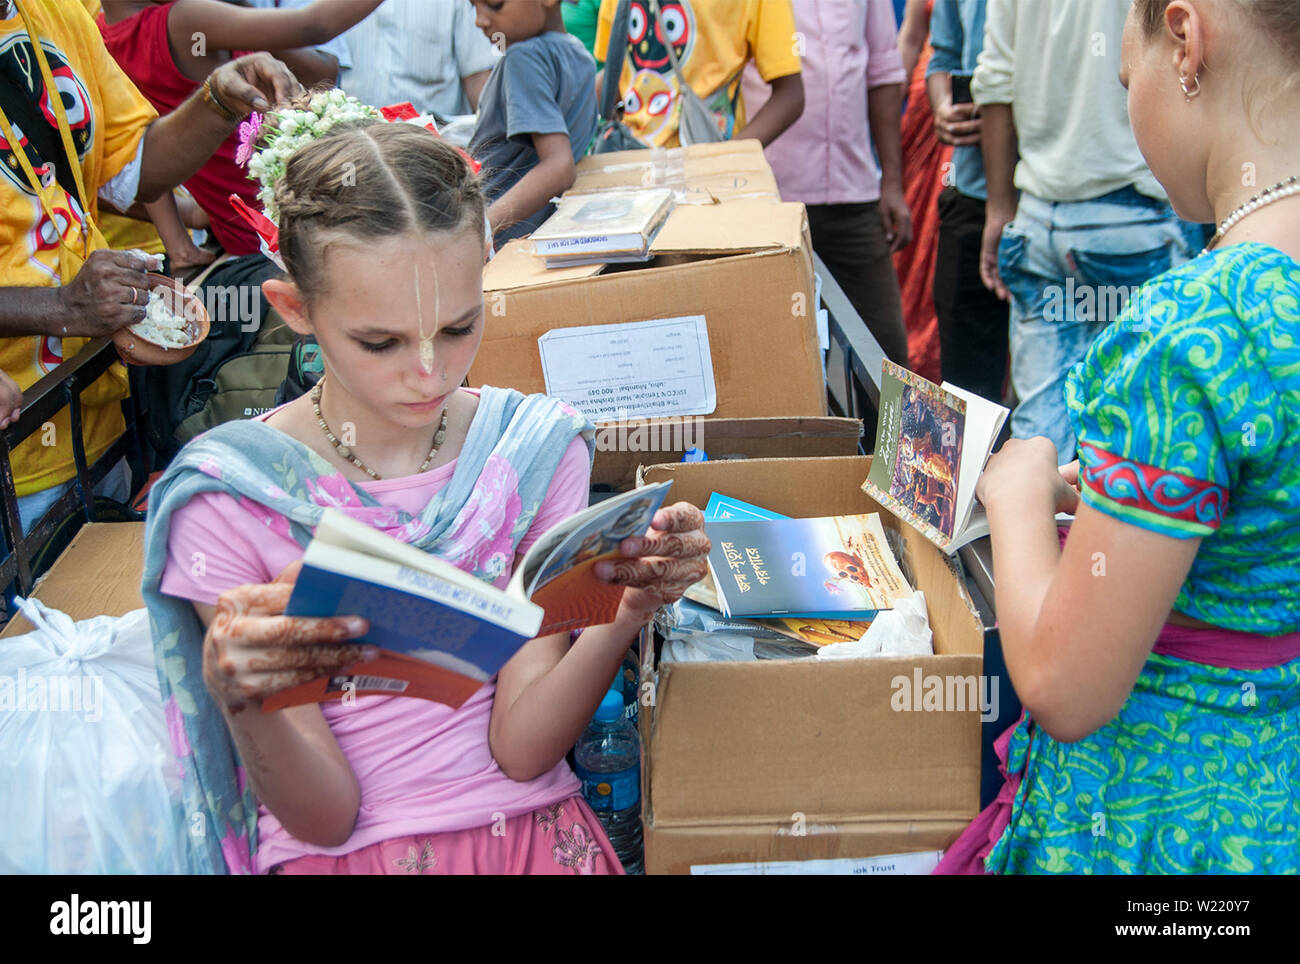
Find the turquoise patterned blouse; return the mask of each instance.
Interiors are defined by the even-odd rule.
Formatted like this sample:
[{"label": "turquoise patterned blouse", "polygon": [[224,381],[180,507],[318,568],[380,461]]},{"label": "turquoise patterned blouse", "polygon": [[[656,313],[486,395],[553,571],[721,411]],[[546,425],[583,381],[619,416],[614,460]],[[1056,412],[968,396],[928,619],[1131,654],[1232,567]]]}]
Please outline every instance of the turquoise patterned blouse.
[{"label": "turquoise patterned blouse", "polygon": [[1065,394],[1080,453],[1082,499],[1091,506],[1125,522],[1174,537],[1204,539],[1173,608],[1179,612],[1230,629],[1274,636],[1300,628],[1300,264],[1271,246],[1250,241],[1206,253],[1145,283],[1067,376]]}]

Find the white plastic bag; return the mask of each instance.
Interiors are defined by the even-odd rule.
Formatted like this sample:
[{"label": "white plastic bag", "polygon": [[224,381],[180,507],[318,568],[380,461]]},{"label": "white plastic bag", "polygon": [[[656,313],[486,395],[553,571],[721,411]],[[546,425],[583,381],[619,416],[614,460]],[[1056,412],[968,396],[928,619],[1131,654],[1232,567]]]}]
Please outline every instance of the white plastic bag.
[{"label": "white plastic bag", "polygon": [[827,659],[881,656],[910,656],[933,655],[932,632],[929,625],[927,609],[923,592],[915,591],[911,596],[895,600],[894,608],[879,612],[860,640],[822,646],[817,653],[818,657]]},{"label": "white plastic bag", "polygon": [[34,599],[18,599],[18,607],[37,629],[32,633],[0,641],[0,873],[119,874],[184,873],[185,836],[172,815],[172,797],[179,794],[179,772],[171,749],[158,686],[147,610],[142,608],[120,617],[100,616],[78,622]]}]

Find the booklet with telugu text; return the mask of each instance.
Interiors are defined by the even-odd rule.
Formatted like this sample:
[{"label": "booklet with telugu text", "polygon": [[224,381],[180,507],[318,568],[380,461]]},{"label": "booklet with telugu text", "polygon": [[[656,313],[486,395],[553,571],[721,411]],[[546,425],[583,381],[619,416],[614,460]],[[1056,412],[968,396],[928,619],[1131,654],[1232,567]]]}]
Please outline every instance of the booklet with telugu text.
[{"label": "booklet with telugu text", "polygon": [[987,519],[975,496],[976,484],[1009,411],[1004,407],[945,382],[941,387],[886,359],[881,384],[876,449],[863,490],[949,555],[965,544],[988,533]]},{"label": "booklet with telugu text", "polygon": [[505,591],[336,510],[327,510],[309,545],[285,614],[292,616],[323,617],[358,615],[370,621],[369,632],[351,641],[379,646],[379,658],[283,691],[262,702],[265,711],[359,694],[419,697],[459,707],[488,680],[531,638],[614,621],[624,588],[597,580],[592,570],[599,560],[616,558],[621,540],[645,534],[671,483],[659,483],[603,501],[550,528],[521,558]]},{"label": "booklet with telugu text", "polygon": [[[876,614],[875,609],[861,612],[833,613],[803,613],[752,621],[761,629],[770,629],[781,635],[817,646],[860,638]],[[706,522],[727,521],[767,521],[789,517],[718,492],[712,492],[704,511]],[[720,606],[711,575],[687,591],[686,597],[694,602],[717,610]]]},{"label": "booklet with telugu text", "polygon": [[871,617],[876,611],[893,608],[895,600],[912,595],[887,542],[877,513],[849,516],[761,521],[718,521],[705,523],[712,546],[708,560],[722,614],[731,617],[805,616],[846,619]]}]

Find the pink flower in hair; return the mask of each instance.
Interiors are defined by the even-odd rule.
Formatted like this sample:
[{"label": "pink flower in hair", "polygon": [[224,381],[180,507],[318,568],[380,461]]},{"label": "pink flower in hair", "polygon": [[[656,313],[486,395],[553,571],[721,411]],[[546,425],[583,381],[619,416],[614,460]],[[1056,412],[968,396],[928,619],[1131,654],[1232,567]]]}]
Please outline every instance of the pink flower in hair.
[{"label": "pink flower in hair", "polygon": [[250,115],[248,119],[239,125],[239,144],[236,155],[236,163],[242,166],[247,164],[256,149],[255,145],[261,134],[263,115],[255,112]]}]

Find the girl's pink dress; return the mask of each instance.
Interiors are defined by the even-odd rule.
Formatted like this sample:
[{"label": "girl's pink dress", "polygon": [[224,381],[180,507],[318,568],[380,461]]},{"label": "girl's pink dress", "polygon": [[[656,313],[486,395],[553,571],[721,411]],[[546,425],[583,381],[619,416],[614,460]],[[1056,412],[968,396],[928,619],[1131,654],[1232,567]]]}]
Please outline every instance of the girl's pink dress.
[{"label": "girl's pink dress", "polygon": [[[624,872],[599,823],[579,793],[580,784],[565,761],[531,782],[509,780],[491,755],[487,734],[496,682],[491,680],[458,710],[424,700],[376,696],[359,696],[351,706],[329,701],[319,706],[361,787],[361,804],[353,834],[343,846],[328,848],[305,843],[289,835],[270,812],[259,806],[257,870],[264,873],[549,873],[620,874]],[[212,605],[224,590],[243,584],[269,582],[303,551],[290,535],[286,518],[260,504],[221,493],[201,494],[173,514],[168,540],[168,560],[160,586],[165,594]],[[565,452],[533,524],[518,548],[522,553],[551,526],[586,506],[590,468],[585,442],[579,436]],[[453,476],[454,462],[420,475],[358,484],[379,502],[417,514]],[[482,492],[479,535],[485,554],[505,540],[519,514],[519,505],[485,476],[475,488],[476,499]],[[308,483],[318,504],[341,505],[357,497],[336,475]],[[496,585],[507,585],[513,561],[506,553]]]}]

